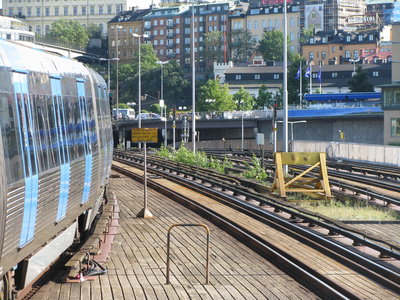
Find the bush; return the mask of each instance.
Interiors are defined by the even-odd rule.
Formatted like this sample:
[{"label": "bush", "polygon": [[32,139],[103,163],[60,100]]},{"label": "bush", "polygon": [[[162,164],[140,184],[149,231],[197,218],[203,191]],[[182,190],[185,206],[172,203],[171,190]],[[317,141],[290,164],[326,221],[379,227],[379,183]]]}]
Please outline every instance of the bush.
[{"label": "bush", "polygon": [[268,176],[264,168],[262,166],[261,168],[261,163],[259,159],[254,155],[253,156],[251,160],[252,160],[252,165],[246,164],[248,169],[248,171],[244,172],[243,175],[246,178],[259,180],[261,181],[267,178]]}]

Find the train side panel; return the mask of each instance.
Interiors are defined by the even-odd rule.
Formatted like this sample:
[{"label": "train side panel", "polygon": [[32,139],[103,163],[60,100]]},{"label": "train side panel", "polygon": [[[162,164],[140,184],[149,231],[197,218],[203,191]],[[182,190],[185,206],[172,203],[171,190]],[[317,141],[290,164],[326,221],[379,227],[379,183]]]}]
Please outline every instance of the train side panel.
[{"label": "train side panel", "polygon": [[20,263],[27,257],[48,248],[43,246],[51,239],[76,222],[78,216],[91,214],[90,222],[94,217],[101,202],[104,187],[107,183],[111,165],[112,151],[112,141],[110,112],[106,95],[106,86],[102,77],[79,63],[11,44],[0,40],[0,125],[1,135],[0,166],[5,174],[0,181],[0,191],[3,209],[0,215],[0,248],[1,252],[0,271],[1,275]]}]

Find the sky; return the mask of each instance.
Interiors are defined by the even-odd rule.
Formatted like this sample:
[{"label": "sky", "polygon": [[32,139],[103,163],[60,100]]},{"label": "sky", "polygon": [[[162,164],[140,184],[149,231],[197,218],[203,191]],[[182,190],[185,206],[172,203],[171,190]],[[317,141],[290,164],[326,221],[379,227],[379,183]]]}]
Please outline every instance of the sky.
[{"label": "sky", "polygon": [[[140,7],[141,8],[147,8],[151,5],[152,1],[152,0],[136,0],[134,1],[134,5],[136,5]],[[159,0],[153,0],[154,4],[158,4],[161,1]]]}]

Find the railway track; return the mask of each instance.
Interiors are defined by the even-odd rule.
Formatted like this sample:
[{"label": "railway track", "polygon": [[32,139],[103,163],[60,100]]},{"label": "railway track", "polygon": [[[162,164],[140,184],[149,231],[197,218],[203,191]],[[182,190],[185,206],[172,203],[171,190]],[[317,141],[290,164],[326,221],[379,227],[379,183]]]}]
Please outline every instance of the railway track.
[{"label": "railway track", "polygon": [[[352,166],[352,162],[343,163],[328,161],[328,172],[330,184],[338,189],[333,192],[339,195],[339,190],[341,191],[340,195],[345,194],[342,192],[347,191],[347,196],[355,196],[362,195],[366,196],[368,200],[381,200],[384,206],[390,204],[400,206],[400,168],[387,166],[382,166],[374,164],[360,163],[355,163]],[[234,164],[236,168],[243,169],[246,163],[250,163],[250,158],[253,153],[233,152],[229,158]],[[263,164],[265,169],[271,174],[270,178],[274,177],[275,166],[271,155],[267,154]],[[220,152],[208,151],[207,154],[223,160],[226,154]],[[307,168],[297,165],[296,168],[290,168],[292,174],[299,174]],[[382,193],[382,190],[388,191],[391,193]],[[357,183],[368,187],[357,186]],[[375,176],[365,176],[372,173]],[[317,168],[313,173],[319,172]]]},{"label": "railway track", "polygon": [[[255,218],[280,230],[290,236],[340,261],[396,293],[400,295],[400,274],[398,269],[392,264],[383,261],[377,262],[380,256],[390,257],[395,260],[400,260],[400,245],[381,240],[377,237],[366,237],[356,230],[351,230],[350,226],[284,203],[280,199],[255,192],[255,188],[250,182],[234,177],[161,159],[150,155],[148,161],[150,176],[158,176],[178,183],[215,199],[226,205]],[[285,262],[280,262],[290,270],[294,268],[292,273],[300,277],[307,276],[308,284],[315,285],[323,284],[318,287],[319,292],[331,297],[358,298],[351,291],[326,278],[317,272],[300,263],[272,245],[261,240],[250,232],[240,229],[234,224],[225,223],[224,216],[214,216],[215,222],[235,232],[241,240],[245,239],[256,249],[263,247],[268,247],[268,253],[275,253],[273,257],[283,256]],[[142,168],[143,162],[141,155],[119,151],[115,151],[114,156],[115,161],[138,168]],[[340,243],[333,237],[338,234],[352,240],[354,244],[362,244],[369,247],[375,254],[363,255],[355,248]],[[207,207],[201,207],[202,214],[214,215],[207,211]],[[315,225],[324,229],[327,233],[313,230]],[[128,175],[124,168],[114,166],[115,169]],[[172,191],[166,191],[177,198],[176,193]],[[379,245],[376,241],[383,243],[386,247]],[[187,205],[196,207],[193,203]],[[139,181],[141,176],[136,176]],[[156,183],[151,183],[156,187]],[[273,208],[274,212],[269,208]]]}]

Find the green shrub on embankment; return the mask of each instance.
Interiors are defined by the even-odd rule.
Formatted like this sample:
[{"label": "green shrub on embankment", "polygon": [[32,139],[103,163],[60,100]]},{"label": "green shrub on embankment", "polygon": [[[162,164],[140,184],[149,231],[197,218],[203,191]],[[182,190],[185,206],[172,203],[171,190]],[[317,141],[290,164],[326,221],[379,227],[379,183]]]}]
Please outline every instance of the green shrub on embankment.
[{"label": "green shrub on embankment", "polygon": [[369,204],[367,201],[358,201],[350,199],[346,199],[344,200],[318,201],[319,200],[301,201],[297,203],[299,206],[311,211],[316,212],[322,215],[339,220],[370,220],[389,221],[400,220],[400,215],[395,211]]},{"label": "green shrub on embankment", "polygon": [[194,153],[191,151],[184,147],[180,147],[177,151],[170,152],[166,147],[162,146],[159,151],[156,152],[156,155],[175,161],[187,164],[204,168],[211,168],[216,170],[222,173],[224,172],[225,167],[232,167],[233,165],[231,161],[225,156],[224,161],[221,161],[212,157],[208,158],[204,152],[198,151]]}]

